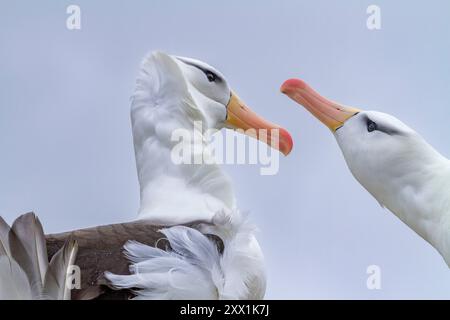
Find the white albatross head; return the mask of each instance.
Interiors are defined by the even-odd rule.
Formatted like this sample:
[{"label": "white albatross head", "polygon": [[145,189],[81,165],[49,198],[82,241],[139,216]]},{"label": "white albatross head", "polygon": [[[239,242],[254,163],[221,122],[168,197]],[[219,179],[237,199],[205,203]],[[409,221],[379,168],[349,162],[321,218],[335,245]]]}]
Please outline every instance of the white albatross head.
[{"label": "white albatross head", "polygon": [[447,244],[450,239],[446,230],[449,225],[442,225],[442,216],[450,213],[450,162],[429,145],[419,134],[399,120],[390,115],[374,111],[364,111],[337,103],[329,100],[318,93],[302,80],[290,79],[283,83],[281,91],[303,106],[330,129],[335,137],[351,172],[359,182],[382,206],[386,207],[425,239],[435,246],[444,256],[447,262],[450,262],[450,252]]},{"label": "white albatross head", "polygon": [[314,115],[332,131],[342,151],[348,166],[355,178],[384,206],[392,205],[390,199],[394,195],[398,195],[397,191],[403,186],[417,184],[418,188],[423,181],[421,174],[427,163],[432,163],[442,157],[428,145],[424,139],[412,129],[399,120],[392,116],[384,113],[373,111],[365,111],[343,105],[329,100],[318,93],[302,80],[292,79],[287,81],[281,86],[281,91],[297,102],[301,104]]},{"label": "white albatross head", "polygon": [[[258,139],[265,139],[267,144],[283,153],[284,155],[288,155],[292,149],[293,143],[291,136],[285,129],[262,118],[248,107],[237,95],[230,87],[224,75],[218,70],[204,62],[190,58],[168,55],[158,52],[157,55],[164,55],[166,59],[171,59],[176,62],[181,72],[179,81],[187,84],[188,91],[198,109],[200,110],[207,123],[207,128],[221,129],[225,128],[234,129],[240,129],[246,134]],[[271,130],[277,129],[279,133],[278,141],[273,141],[271,137]],[[261,135],[259,130],[267,130],[267,135]]]},{"label": "white albatross head", "polygon": [[150,219],[164,225],[170,225],[196,221],[210,221],[215,213],[224,210],[234,212],[236,201],[231,182],[216,163],[213,152],[207,148],[211,139],[211,134],[223,128],[232,128],[260,140],[286,155],[291,151],[293,144],[291,136],[285,129],[262,118],[245,105],[232,90],[224,75],[210,65],[195,59],[179,57],[160,52],[153,52],[144,58],[131,100],[131,119],[141,201],[138,217]]}]

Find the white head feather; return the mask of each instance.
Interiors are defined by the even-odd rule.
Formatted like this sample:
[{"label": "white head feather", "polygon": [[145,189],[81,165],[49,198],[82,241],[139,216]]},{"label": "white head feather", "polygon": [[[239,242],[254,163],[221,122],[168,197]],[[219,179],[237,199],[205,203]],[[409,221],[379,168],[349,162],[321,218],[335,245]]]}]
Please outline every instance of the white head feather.
[{"label": "white head feather", "polygon": [[[450,264],[450,161],[441,155],[433,148],[415,131],[394,117],[380,112],[368,111],[358,114],[346,121],[344,125],[335,132],[336,139],[342,151],[350,170],[355,177],[378,201],[381,205],[389,209],[427,241],[438,249],[446,261]],[[367,127],[372,126],[373,130]]]}]

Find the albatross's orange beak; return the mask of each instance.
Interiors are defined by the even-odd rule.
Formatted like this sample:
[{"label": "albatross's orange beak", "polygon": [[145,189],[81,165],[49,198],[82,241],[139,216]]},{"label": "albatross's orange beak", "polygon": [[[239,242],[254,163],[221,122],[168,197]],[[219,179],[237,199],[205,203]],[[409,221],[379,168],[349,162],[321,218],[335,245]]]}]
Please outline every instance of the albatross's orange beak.
[{"label": "albatross's orange beak", "polygon": [[230,128],[243,130],[245,134],[253,137],[266,143],[273,148],[278,150],[287,156],[291,152],[293,145],[293,141],[287,130],[262,118],[243,103],[235,93],[232,93],[230,100],[227,106],[227,116],[226,123]]},{"label": "albatross's orange beak", "polygon": [[346,121],[361,111],[359,109],[345,106],[327,99],[318,93],[302,80],[294,79],[286,80],[281,87],[281,92],[285,94],[298,103],[302,105],[311,113],[334,132],[345,124]]}]

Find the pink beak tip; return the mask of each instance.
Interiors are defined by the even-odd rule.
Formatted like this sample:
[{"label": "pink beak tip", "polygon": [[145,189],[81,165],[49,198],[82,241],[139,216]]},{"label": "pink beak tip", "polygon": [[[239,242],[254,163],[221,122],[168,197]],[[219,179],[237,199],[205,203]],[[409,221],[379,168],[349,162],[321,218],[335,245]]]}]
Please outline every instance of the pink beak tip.
[{"label": "pink beak tip", "polygon": [[280,130],[280,136],[282,137],[282,141],[280,151],[286,156],[292,151],[293,145],[293,140],[289,132],[286,130],[282,128]]},{"label": "pink beak tip", "polygon": [[292,78],[294,79],[289,79],[285,81],[282,85],[280,89],[281,92],[286,94],[287,93],[291,90],[295,88],[296,89],[305,89],[307,86],[306,82],[303,81],[303,80]]}]

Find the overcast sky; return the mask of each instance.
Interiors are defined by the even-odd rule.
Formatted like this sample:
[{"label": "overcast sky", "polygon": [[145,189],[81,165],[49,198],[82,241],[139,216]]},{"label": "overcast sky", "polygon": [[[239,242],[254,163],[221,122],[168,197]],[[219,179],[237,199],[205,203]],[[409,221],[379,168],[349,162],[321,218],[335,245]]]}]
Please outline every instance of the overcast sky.
[{"label": "overcast sky", "polygon": [[[296,142],[290,157],[280,159],[280,172],[274,176],[260,176],[258,166],[223,166],[234,182],[240,209],[249,210],[260,228],[259,238],[267,259],[268,277],[267,298],[450,298],[450,271],[438,253],[388,211],[383,209],[352,177],[332,136],[326,128],[304,110],[279,92],[280,83],[291,77],[301,77],[323,94],[342,103],[393,114],[418,131],[445,156],[450,156],[450,61],[450,2],[437,0],[413,4],[409,1],[211,1],[40,1],[2,1],[0,15],[0,214],[10,221],[20,214],[32,210],[39,215],[47,232],[55,232],[133,219],[136,215],[139,197],[129,115],[129,100],[140,61],[147,52],[155,50],[197,58],[214,65],[225,74],[230,84],[255,111],[287,128]],[[66,8],[70,3],[81,6],[82,30],[70,31],[66,28]],[[381,7],[382,30],[369,31],[366,26],[366,9],[371,3]],[[368,290],[366,269],[370,264],[381,267],[381,290]]]}]

